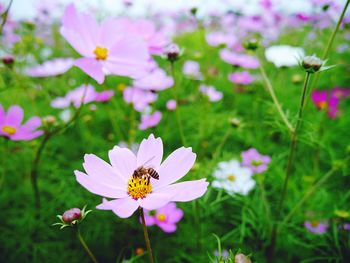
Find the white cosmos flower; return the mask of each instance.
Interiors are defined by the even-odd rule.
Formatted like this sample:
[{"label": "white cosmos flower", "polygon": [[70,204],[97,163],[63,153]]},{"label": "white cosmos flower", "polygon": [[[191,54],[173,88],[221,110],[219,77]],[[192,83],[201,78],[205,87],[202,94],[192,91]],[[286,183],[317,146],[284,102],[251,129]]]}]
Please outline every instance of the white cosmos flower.
[{"label": "white cosmos flower", "polygon": [[268,61],[273,63],[277,67],[292,67],[298,65],[299,63],[300,58],[304,57],[305,56],[305,52],[303,48],[299,47],[295,47],[286,45],[275,45],[277,46],[272,46],[268,47],[265,51],[265,56]]},{"label": "white cosmos flower", "polygon": [[250,168],[242,167],[237,160],[230,160],[232,161],[218,163],[217,169],[215,170],[213,175],[215,179],[212,183],[212,186],[216,188],[223,189],[228,193],[232,195],[235,194],[247,195],[250,190],[254,188],[256,183],[252,177],[253,173]]}]

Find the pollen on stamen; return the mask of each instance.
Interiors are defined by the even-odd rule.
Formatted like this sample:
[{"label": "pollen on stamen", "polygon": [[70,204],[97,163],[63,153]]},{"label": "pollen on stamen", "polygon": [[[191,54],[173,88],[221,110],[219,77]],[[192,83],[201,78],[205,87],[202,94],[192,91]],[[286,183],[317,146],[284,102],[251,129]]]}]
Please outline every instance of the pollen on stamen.
[{"label": "pollen on stamen", "polygon": [[152,192],[152,186],[146,178],[134,178],[134,177],[130,179],[129,178],[127,191],[129,196],[136,200],[140,198],[142,199]]},{"label": "pollen on stamen", "polygon": [[97,46],[93,52],[95,54],[95,58],[98,60],[106,60],[108,56],[108,49],[100,46]]},{"label": "pollen on stamen", "polygon": [[10,135],[14,135],[17,131],[15,130],[17,129],[11,126],[6,125],[2,127],[2,131],[7,134]]}]

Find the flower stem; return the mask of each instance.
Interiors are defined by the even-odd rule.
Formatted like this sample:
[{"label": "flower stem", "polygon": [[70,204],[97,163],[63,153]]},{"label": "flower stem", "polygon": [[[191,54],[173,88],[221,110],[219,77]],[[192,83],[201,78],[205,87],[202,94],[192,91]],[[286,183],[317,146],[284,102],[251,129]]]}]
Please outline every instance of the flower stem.
[{"label": "flower stem", "polygon": [[12,5],[13,0],[10,0],[10,2],[7,8],[3,14],[1,15],[2,17],[2,21],[0,27],[0,35],[2,35],[3,29],[7,21],[9,12]]},{"label": "flower stem", "polygon": [[[297,144],[297,134],[299,129],[302,122],[303,112],[305,105],[305,100],[307,92],[311,74],[307,71],[302,91],[302,93],[298,113],[297,121],[293,132],[292,133],[289,152],[287,164],[285,172],[285,178],[279,202],[277,208],[277,215],[280,216],[283,206],[287,192],[289,179],[291,174],[295,157],[296,150]],[[271,237],[270,245],[267,252],[268,256],[268,261],[271,262],[274,255],[275,246],[277,238],[278,227],[277,223],[275,223],[272,230]]]},{"label": "flower stem", "polygon": [[[2,158],[1,164],[2,172],[1,170],[0,185],[0,190],[2,187],[2,185],[5,179],[5,173],[6,175],[5,167],[6,165],[5,158]],[[3,152],[2,150],[3,155],[1,156],[7,156],[8,148],[8,143],[9,139],[5,137],[3,137],[4,143]]]},{"label": "flower stem", "polygon": [[262,77],[266,88],[269,93],[276,108],[276,109],[285,125],[290,133],[293,133],[294,131],[292,124],[291,124],[283,111],[281,106],[275,93],[271,83],[267,76],[265,71],[260,61],[260,68],[259,66],[260,72]]},{"label": "flower stem", "polygon": [[77,236],[84,249],[87,253],[91,259],[93,263],[98,263],[98,261],[94,255],[89,248],[82,236],[78,227],[77,225]]},{"label": "flower stem", "polygon": [[179,102],[176,85],[177,87],[177,85],[175,73],[174,62],[171,62],[170,64],[171,70],[171,74],[173,78],[174,82],[173,91],[173,95],[176,102],[176,110],[175,108],[176,119],[178,127],[181,140],[182,143],[185,147],[186,143],[185,137],[183,131],[183,130],[180,113],[179,108]]},{"label": "flower stem", "polygon": [[152,250],[150,241],[149,237],[145,220],[143,208],[140,207],[139,209],[142,223],[144,235],[145,240],[148,253],[149,257],[149,261],[150,263],[154,263]]}]

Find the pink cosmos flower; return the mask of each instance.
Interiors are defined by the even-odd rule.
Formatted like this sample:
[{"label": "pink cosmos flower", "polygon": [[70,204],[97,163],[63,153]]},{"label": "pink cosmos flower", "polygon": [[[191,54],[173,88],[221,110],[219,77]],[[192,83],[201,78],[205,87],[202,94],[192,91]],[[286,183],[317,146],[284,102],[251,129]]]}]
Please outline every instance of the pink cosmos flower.
[{"label": "pink cosmos flower", "polygon": [[32,77],[48,77],[55,76],[63,74],[67,71],[72,67],[74,63],[74,59],[70,58],[58,58],[51,60],[47,61],[40,65],[35,66],[30,68],[27,68],[25,71],[26,74]]},{"label": "pink cosmos flower", "polygon": [[[116,146],[108,153],[111,165],[93,154],[85,154],[83,166],[86,173],[75,171],[76,178],[79,183],[90,192],[104,197],[102,204],[97,206],[98,209],[107,210],[111,210],[117,215],[122,218],[130,217],[139,207],[149,210],[155,210],[160,208],[171,202],[185,202],[193,200],[200,197],[206,192],[208,184],[205,179],[174,183],[188,173],[195,161],[196,157],[191,148],[186,148],[182,147],[176,150],[163,162],[163,144],[161,138],[155,138],[152,133],[148,138],[143,140],[140,145],[137,155],[127,148],[121,148]],[[133,177],[133,172],[141,167],[146,168],[153,168],[159,175],[159,181],[151,177]],[[104,198],[109,198],[114,199],[109,201]]]},{"label": "pink cosmos flower", "polygon": [[216,90],[215,87],[211,86],[207,86],[202,84],[202,85],[199,86],[199,89],[201,93],[207,96],[210,102],[214,102],[219,101],[222,99],[223,95],[223,93],[219,91]]},{"label": "pink cosmos flower", "polygon": [[166,106],[166,108],[170,111],[172,111],[176,109],[177,105],[177,104],[176,100],[172,100],[174,99],[167,101]]},{"label": "pink cosmos flower", "polygon": [[182,219],[184,214],[182,210],[178,208],[177,208],[175,203],[171,202],[161,208],[158,209],[154,211],[145,210],[145,221],[147,226],[151,226],[156,225],[161,228],[164,232],[168,233],[172,233],[176,231],[176,223],[177,223]]},{"label": "pink cosmos flower", "polygon": [[233,34],[229,34],[221,32],[212,32],[206,35],[206,40],[209,45],[215,47],[222,45],[233,46],[237,41],[237,40]]},{"label": "pink cosmos flower", "polygon": [[251,84],[254,80],[254,78],[249,72],[245,71],[243,72],[237,72],[229,74],[228,79],[232,82],[239,85],[247,85]]},{"label": "pink cosmos flower", "polygon": [[134,87],[128,87],[124,89],[123,94],[124,101],[128,103],[132,103],[135,110],[141,112],[145,110],[149,105],[149,104],[154,102],[156,101],[158,96],[157,94],[150,91],[141,89]]},{"label": "pink cosmos flower", "polygon": [[142,78],[135,80],[134,79],[133,85],[138,88],[142,89],[147,90],[157,91],[166,89],[172,87],[174,83],[173,78],[166,75],[166,73],[163,69],[159,68],[157,68],[150,73],[146,76]]},{"label": "pink cosmos flower", "polygon": [[162,113],[160,111],[156,111],[152,114],[143,114],[141,117],[141,121],[139,125],[139,129],[142,130],[146,130],[146,129],[154,127],[158,125],[162,117]]},{"label": "pink cosmos flower", "polygon": [[256,149],[252,148],[248,149],[248,150],[241,153],[242,161],[242,165],[250,168],[253,172],[254,173],[262,173],[267,170],[268,165],[271,161],[270,157],[266,155],[261,155]]},{"label": "pink cosmos flower", "polygon": [[189,60],[185,62],[183,66],[183,71],[184,75],[188,76],[189,77],[197,80],[201,80],[203,77],[201,72],[200,71],[200,66],[198,62]]},{"label": "pink cosmos flower", "polygon": [[23,118],[24,113],[22,108],[18,105],[14,105],[9,108],[7,114],[0,103],[0,135],[12,140],[17,141],[22,141],[20,140],[28,141],[38,137],[42,135],[44,131],[37,130],[41,125],[41,119],[36,116],[29,119],[25,124],[21,125]]},{"label": "pink cosmos flower", "polygon": [[73,90],[68,92],[65,97],[59,97],[55,99],[51,102],[51,106],[54,108],[60,108],[62,109],[67,108],[72,104],[75,108],[79,108],[82,102],[85,104],[96,101],[99,102],[105,102],[109,100],[113,95],[114,97],[114,91],[110,90],[105,91],[101,92],[96,92],[94,87],[93,86],[89,84],[90,85],[83,85]]},{"label": "pink cosmos flower", "polygon": [[323,234],[327,232],[328,227],[328,223],[324,222],[316,221],[305,221],[304,225],[306,229],[310,232],[314,234]]},{"label": "pink cosmos flower", "polygon": [[220,56],[222,60],[237,67],[240,67],[248,69],[254,69],[258,68],[260,64],[258,60],[253,56],[242,54],[234,53],[227,49],[224,49],[220,51]]},{"label": "pink cosmos flower", "polygon": [[62,22],[62,26],[60,31],[63,36],[78,53],[84,57],[75,61],[75,66],[79,67],[87,74],[96,80],[99,84],[103,83],[106,74],[111,74],[138,78],[143,76],[147,73],[149,66],[149,62],[150,57],[147,46],[141,37],[128,31],[118,20],[110,19],[106,19],[99,26],[93,17],[87,14],[83,14],[77,13],[75,7],[72,3],[65,10]]}]

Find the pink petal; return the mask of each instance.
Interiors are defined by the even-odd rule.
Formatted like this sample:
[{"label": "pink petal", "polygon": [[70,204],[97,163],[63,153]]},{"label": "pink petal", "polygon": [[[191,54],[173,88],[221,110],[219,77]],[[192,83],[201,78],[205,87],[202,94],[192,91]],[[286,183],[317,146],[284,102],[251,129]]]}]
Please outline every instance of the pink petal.
[{"label": "pink petal", "polygon": [[105,197],[114,198],[122,198],[127,197],[127,194],[126,189],[124,190],[119,189],[109,185],[102,183],[99,181],[97,181],[90,176],[86,175],[86,174],[76,170],[74,172],[76,176],[77,181],[85,188],[92,193]]},{"label": "pink petal", "polygon": [[81,69],[87,74],[94,79],[100,84],[102,84],[104,81],[105,76],[104,75],[102,68],[103,68],[101,63],[100,62],[93,58],[80,58],[75,61],[75,66],[79,67]]},{"label": "pink petal", "polygon": [[5,117],[5,112],[1,104],[0,105],[0,124],[4,121]]},{"label": "pink petal", "polygon": [[147,226],[151,226],[155,224],[155,220],[154,216],[149,215],[149,211],[144,211],[145,221]]},{"label": "pink petal", "polygon": [[21,123],[23,119],[23,110],[20,106],[16,105],[14,105],[9,108],[6,116],[4,121],[5,125],[10,125],[16,127],[18,127]]},{"label": "pink petal", "polygon": [[29,131],[33,131],[37,129],[37,128],[41,126],[41,120],[40,118],[35,116],[35,117],[30,118],[22,127],[23,128]]},{"label": "pink petal", "polygon": [[169,203],[174,194],[175,193],[170,192],[168,193],[164,191],[161,193],[152,193],[146,196],[147,197],[143,199],[139,199],[140,206],[148,210],[155,210],[164,206],[168,203]]},{"label": "pink petal", "polygon": [[169,223],[165,222],[160,222],[162,223],[157,223],[157,224],[163,231],[167,233],[171,233],[175,232],[177,228],[176,225],[176,224]]},{"label": "pink petal", "polygon": [[28,141],[38,137],[42,135],[43,133],[43,131],[39,131],[31,132],[33,131],[24,130],[23,128],[19,128],[15,134],[11,136],[10,137],[11,140],[18,141],[25,140],[23,141]]},{"label": "pink petal", "polygon": [[109,164],[95,155],[91,154],[86,154],[85,153],[83,166],[88,175],[95,180],[100,182],[102,184],[106,184],[112,186],[114,188],[126,191],[127,187],[126,181],[125,181],[123,177],[116,172]]},{"label": "pink petal", "polygon": [[125,182],[129,179],[130,179],[133,173],[137,168],[136,161],[136,157],[132,151],[127,148],[122,148],[118,146],[116,146],[111,150],[108,153],[110,161],[112,165],[124,180]]},{"label": "pink petal", "polygon": [[139,206],[138,202],[134,200],[130,197],[125,197],[127,198],[118,199],[110,201],[108,201],[105,199],[103,199],[103,203],[99,205],[95,208],[105,210],[111,210],[118,216],[122,218],[126,218],[131,216],[137,209]]},{"label": "pink petal", "polygon": [[143,139],[140,145],[137,155],[137,167],[143,166],[147,167],[151,167],[155,169],[157,169],[159,166],[162,160],[163,154],[163,144],[161,138],[155,138],[153,134],[151,134],[147,139]]},{"label": "pink petal", "polygon": [[206,179],[202,179],[200,180],[188,181],[170,185],[159,190],[157,193],[161,193],[159,194],[165,193],[172,196],[171,201],[178,202],[185,202],[193,200],[202,196],[207,190],[208,184],[210,184],[204,180]]},{"label": "pink petal", "polygon": [[188,173],[194,163],[196,158],[196,154],[192,152],[192,148],[187,148],[181,147],[173,152],[161,165],[159,169],[157,170],[160,176],[159,181],[154,184],[155,188],[153,189],[155,190],[159,188],[170,184],[178,180]]}]

